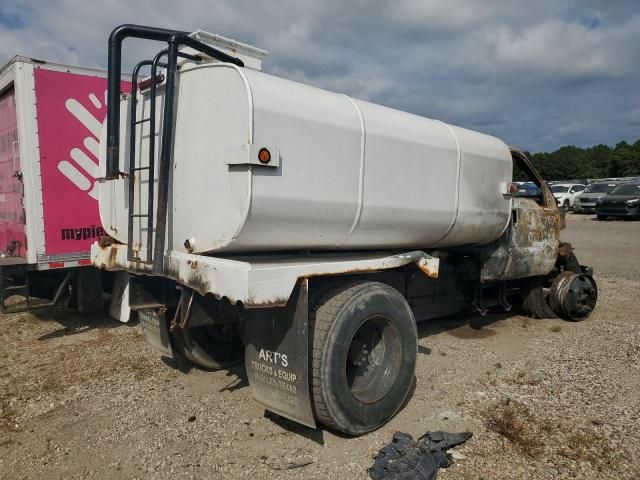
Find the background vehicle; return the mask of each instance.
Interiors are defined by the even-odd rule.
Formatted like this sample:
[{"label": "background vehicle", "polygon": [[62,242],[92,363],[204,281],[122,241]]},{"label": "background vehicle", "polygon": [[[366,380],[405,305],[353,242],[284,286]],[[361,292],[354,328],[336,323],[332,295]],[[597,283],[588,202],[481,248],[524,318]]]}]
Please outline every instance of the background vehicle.
[{"label": "background vehicle", "polygon": [[[105,71],[60,64],[16,56],[0,70],[0,312],[5,310],[5,300],[14,294],[26,297],[26,304],[12,303],[11,311],[29,307],[31,296],[57,303],[70,295],[70,304],[82,311],[96,310],[104,307],[103,290],[112,291],[114,277],[91,267],[90,246],[103,232],[98,211],[97,182],[99,137],[106,111],[105,96],[107,83]],[[127,276],[123,273],[118,276],[114,299],[124,294]],[[120,319],[128,319],[128,310],[121,311],[117,300],[111,313]],[[41,300],[37,304],[41,306],[48,302]]]},{"label": "background vehicle", "polygon": [[530,197],[534,197],[539,196],[543,193],[541,190],[534,182],[531,181],[527,182],[517,182],[516,187],[517,188],[516,195],[521,196]]},{"label": "background vehicle", "polygon": [[585,189],[585,184],[557,183],[551,186],[551,190],[556,200],[558,206],[567,211],[573,208],[575,198]]},{"label": "background vehicle", "polygon": [[596,208],[596,203],[597,199],[610,192],[620,183],[618,182],[596,182],[588,185],[583,192],[574,199],[573,210],[576,213],[594,213]]},{"label": "background vehicle", "polygon": [[[254,397],[272,411],[311,427],[318,422],[352,436],[368,432],[387,422],[406,402],[413,382],[417,347],[416,322],[473,308],[484,314],[490,306],[510,310],[516,302],[528,314],[541,318],[558,315],[571,320],[584,320],[595,306],[597,290],[589,268],[580,266],[569,245],[558,241],[564,223],[550,191],[524,154],[489,136],[262,73],[258,62],[265,52],[236,42],[228,47],[210,42],[218,37],[205,32],[185,33],[126,24],[113,30],[109,42],[109,99],[120,99],[121,46],[129,36],[167,42],[152,61],[143,60],[134,68],[131,95],[108,104],[107,130],[101,140],[100,212],[109,238],[92,245],[93,264],[109,270],[130,272],[131,308],[138,311],[146,341],[164,355],[181,355],[203,368],[220,368],[244,357],[248,380]],[[518,197],[510,193],[514,162],[542,190],[539,198]],[[140,88],[137,78],[139,69],[151,65],[150,83]],[[167,55],[164,76],[157,76],[157,64]]]},{"label": "background vehicle", "polygon": [[622,183],[606,195],[599,198],[596,202],[596,213],[598,220],[604,220],[610,217],[640,218],[640,183],[632,182],[634,183]]}]

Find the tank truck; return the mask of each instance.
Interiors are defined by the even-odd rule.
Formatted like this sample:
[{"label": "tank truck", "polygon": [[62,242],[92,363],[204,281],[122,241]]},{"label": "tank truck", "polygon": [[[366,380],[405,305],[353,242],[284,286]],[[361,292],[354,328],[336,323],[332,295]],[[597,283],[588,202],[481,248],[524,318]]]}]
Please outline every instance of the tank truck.
[{"label": "tank truck", "polygon": [[[418,337],[415,323],[472,309],[484,315],[489,309],[518,309],[536,318],[559,317],[575,321],[586,319],[596,304],[597,290],[590,268],[580,265],[570,245],[559,240],[565,222],[549,189],[525,155],[498,138],[271,75],[260,70],[265,51],[203,31],[193,33],[122,24],[109,37],[107,124],[100,142],[99,208],[105,234],[92,247],[92,263],[103,269],[129,272],[130,309],[137,311],[147,343],[164,355],[181,357],[204,369],[220,369],[243,360],[253,397],[271,411],[310,427],[320,424],[352,436],[365,433],[384,425],[407,401],[414,382]],[[131,93],[120,92],[123,41],[132,38],[160,42],[157,55],[134,66]],[[512,180],[515,167],[539,187],[537,196],[517,196]]]}]

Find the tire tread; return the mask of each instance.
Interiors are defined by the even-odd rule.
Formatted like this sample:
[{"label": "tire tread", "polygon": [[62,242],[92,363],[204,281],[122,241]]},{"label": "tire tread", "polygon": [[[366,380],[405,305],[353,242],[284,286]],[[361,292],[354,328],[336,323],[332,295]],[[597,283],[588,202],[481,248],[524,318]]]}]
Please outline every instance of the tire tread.
[{"label": "tire tread", "polygon": [[340,426],[335,422],[329,411],[326,392],[323,387],[321,379],[321,370],[323,347],[338,312],[348,302],[351,297],[364,290],[370,289],[372,286],[385,285],[378,282],[351,281],[326,290],[315,303],[309,314],[309,325],[312,341],[311,349],[312,349],[310,369],[310,374],[312,389],[312,397],[316,418],[319,422],[332,429],[341,430]]}]

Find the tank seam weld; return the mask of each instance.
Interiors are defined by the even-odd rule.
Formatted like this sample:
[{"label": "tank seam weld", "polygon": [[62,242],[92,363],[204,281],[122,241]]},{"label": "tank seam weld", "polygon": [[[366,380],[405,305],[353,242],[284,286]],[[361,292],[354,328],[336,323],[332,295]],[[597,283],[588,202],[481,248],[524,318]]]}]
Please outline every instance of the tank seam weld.
[{"label": "tank seam weld", "polygon": [[[238,67],[234,65],[230,65],[230,67],[236,70],[243,81],[245,85],[248,100],[249,112],[249,133],[248,144],[252,144],[254,137],[254,101],[251,86],[244,72]],[[239,237],[245,226],[251,210],[253,183],[253,167],[248,165],[247,194],[247,206],[244,214],[242,223],[238,228],[227,244],[228,246]]]},{"label": "tank seam weld", "polygon": [[361,109],[355,100],[349,96],[342,94],[342,96],[348,99],[352,104],[357,112],[360,124],[361,139],[360,152],[359,190],[358,195],[358,205],[354,219],[350,229],[345,238],[334,245],[337,246],[344,244],[352,235],[360,222],[363,206],[364,177],[365,161],[366,130],[364,118]]},{"label": "tank seam weld", "polygon": [[439,123],[443,125],[448,129],[456,143],[457,153],[457,176],[455,185],[456,191],[456,202],[454,215],[445,233],[439,239],[434,242],[434,246],[441,242],[448,236],[455,226],[459,214],[460,192],[460,180],[462,163],[461,154],[461,148],[458,136],[450,125],[439,120],[435,120]]}]

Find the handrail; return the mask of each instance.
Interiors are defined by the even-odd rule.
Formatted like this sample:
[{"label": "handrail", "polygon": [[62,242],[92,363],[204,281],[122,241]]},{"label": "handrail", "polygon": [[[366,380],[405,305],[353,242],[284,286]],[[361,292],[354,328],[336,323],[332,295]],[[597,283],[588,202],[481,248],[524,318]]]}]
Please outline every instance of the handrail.
[{"label": "handrail", "polygon": [[[119,170],[120,121],[120,86],[122,62],[122,42],[129,37],[167,42],[167,48],[158,53],[151,62],[145,61],[137,65],[134,74],[136,81],[140,68],[144,65],[152,65],[151,80],[151,126],[155,127],[155,88],[156,70],[161,57],[167,53],[166,74],[158,172],[158,190],[154,242],[150,242],[152,227],[149,221],[147,232],[148,250],[153,244],[153,271],[159,274],[163,272],[171,157],[173,149],[175,96],[177,64],[178,56],[201,61],[199,57],[179,52],[180,45],[189,47],[214,59],[244,67],[244,63],[239,59],[190,37],[187,32],[136,25],[126,24],[115,28],[109,36],[108,67],[106,172],[105,180],[114,180],[127,175]],[[151,135],[149,167],[154,168],[155,128]],[[135,141],[135,123],[130,134],[132,138],[132,146]],[[150,181],[150,205],[153,200],[153,188]],[[137,95],[137,85],[133,85],[133,94]],[[147,213],[152,219],[152,208]],[[129,231],[129,242],[133,241]],[[129,164],[133,165],[134,158]]]}]

